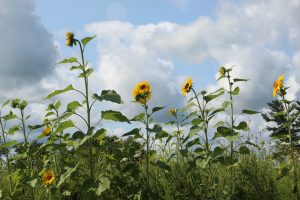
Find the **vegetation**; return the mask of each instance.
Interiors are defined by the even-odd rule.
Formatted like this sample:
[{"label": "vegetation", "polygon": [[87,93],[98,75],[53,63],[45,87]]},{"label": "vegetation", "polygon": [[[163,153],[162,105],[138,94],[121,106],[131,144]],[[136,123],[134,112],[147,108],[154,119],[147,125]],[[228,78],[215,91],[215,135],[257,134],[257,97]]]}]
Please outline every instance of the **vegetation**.
[{"label": "vegetation", "polygon": [[[27,101],[20,99],[6,100],[1,106],[0,113],[0,178],[0,199],[28,199],[32,200],[47,199],[133,199],[201,199],[224,200],[257,199],[262,200],[276,199],[280,200],[299,199],[299,159],[298,136],[300,124],[300,103],[286,99],[287,87],[283,84],[284,78],[282,74],[274,83],[273,94],[278,98],[269,104],[270,110],[262,116],[268,122],[276,122],[265,128],[272,133],[270,138],[278,143],[271,152],[269,147],[263,143],[255,143],[254,138],[243,137],[251,132],[248,122],[242,120],[243,116],[250,117],[261,113],[245,109],[236,114],[234,101],[240,90],[239,85],[249,80],[232,76],[232,68],[220,67],[219,80],[224,80],[228,86],[211,92],[196,89],[191,77],[181,87],[182,94],[188,99],[184,108],[169,108],[169,121],[165,123],[155,123],[155,115],[159,112],[167,112],[164,106],[150,107],[152,89],[149,82],[143,80],[135,86],[132,93],[134,104],[143,108],[143,112],[133,117],[129,117],[116,110],[102,110],[100,119],[91,114],[95,104],[105,101],[115,104],[123,104],[121,96],[115,90],[105,90],[91,94],[88,77],[94,72],[85,59],[84,51],[87,45],[95,36],[78,40],[70,31],[66,35],[66,46],[79,47],[80,58],[73,57],[62,60],[59,64],[70,65],[70,70],[77,71],[84,87],[82,91],[69,84],[63,89],[53,91],[44,99],[52,99],[64,93],[77,92],[81,98],[66,103],[66,108],[58,99],[49,104],[42,123],[35,125],[29,125],[27,120],[31,117],[27,110]],[[109,135],[99,122],[105,124],[105,120],[127,123],[137,122],[141,125],[119,137]],[[42,132],[36,139],[30,141],[31,132]],[[22,141],[13,140],[11,136],[19,134],[23,137]],[[84,126],[78,127],[74,120],[81,120]]]}]

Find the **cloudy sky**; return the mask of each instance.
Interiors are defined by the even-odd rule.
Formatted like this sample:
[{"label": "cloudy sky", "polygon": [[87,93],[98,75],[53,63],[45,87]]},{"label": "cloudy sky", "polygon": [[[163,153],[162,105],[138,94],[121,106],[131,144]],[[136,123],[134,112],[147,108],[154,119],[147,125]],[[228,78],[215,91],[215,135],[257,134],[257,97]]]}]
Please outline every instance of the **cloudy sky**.
[{"label": "cloudy sky", "polygon": [[[73,0],[0,0],[0,61],[0,100],[19,96],[30,101],[31,110],[38,120],[47,102],[42,100],[52,89],[61,89],[71,83],[77,87],[82,87],[73,74],[68,71],[68,66],[54,64],[65,57],[78,55],[78,49],[65,47],[65,31],[73,31],[79,39],[86,36],[97,35],[96,39],[87,48],[87,57],[96,72],[91,76],[91,91],[96,94],[103,89],[114,89],[122,95],[125,105],[116,108],[124,111],[127,115],[132,116],[137,112],[137,106],[131,102],[131,90],[138,81],[148,80],[152,86],[153,92],[151,104],[172,107],[182,107],[185,100],[180,93],[180,89],[186,77],[192,77],[197,90],[214,90],[224,84],[216,81],[219,65],[234,66],[234,76],[251,80],[241,85],[241,94],[235,103],[240,108],[263,109],[272,98],[272,84],[279,74],[285,74],[286,85],[290,86],[289,99],[300,98],[300,0],[153,0],[91,0],[87,1]],[[73,96],[67,95],[59,98],[67,103]]]}]

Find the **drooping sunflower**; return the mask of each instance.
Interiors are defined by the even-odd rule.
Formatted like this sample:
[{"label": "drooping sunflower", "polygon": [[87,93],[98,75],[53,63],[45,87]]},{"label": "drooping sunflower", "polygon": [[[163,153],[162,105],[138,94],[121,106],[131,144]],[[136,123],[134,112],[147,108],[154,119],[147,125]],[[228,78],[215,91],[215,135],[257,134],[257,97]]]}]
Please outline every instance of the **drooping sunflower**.
[{"label": "drooping sunflower", "polygon": [[50,126],[46,126],[43,131],[42,134],[45,136],[47,136],[51,134],[52,130]]},{"label": "drooping sunflower", "polygon": [[279,76],[278,76],[277,80],[274,82],[273,87],[273,96],[275,97],[278,91],[282,88],[283,84],[284,75],[283,74]]},{"label": "drooping sunflower", "polygon": [[67,32],[66,35],[66,46],[70,46],[71,47],[75,44],[74,33],[71,32]]},{"label": "drooping sunflower", "polygon": [[55,175],[53,171],[52,170],[48,170],[44,172],[42,176],[42,181],[43,185],[47,186],[53,184],[55,181]]},{"label": "drooping sunflower", "polygon": [[151,96],[151,87],[148,81],[142,81],[137,84],[133,90],[132,95],[135,100],[136,101],[142,104],[144,104],[148,102],[150,100]]},{"label": "drooping sunflower", "polygon": [[224,77],[226,72],[226,71],[225,67],[221,66],[223,67],[220,67],[219,72],[221,77]]},{"label": "drooping sunflower", "polygon": [[176,109],[170,109],[169,112],[170,114],[175,116],[177,111]]},{"label": "drooping sunflower", "polygon": [[188,78],[182,87],[181,92],[182,90],[182,94],[185,96],[189,91],[190,93],[190,91],[192,87],[192,78]]}]

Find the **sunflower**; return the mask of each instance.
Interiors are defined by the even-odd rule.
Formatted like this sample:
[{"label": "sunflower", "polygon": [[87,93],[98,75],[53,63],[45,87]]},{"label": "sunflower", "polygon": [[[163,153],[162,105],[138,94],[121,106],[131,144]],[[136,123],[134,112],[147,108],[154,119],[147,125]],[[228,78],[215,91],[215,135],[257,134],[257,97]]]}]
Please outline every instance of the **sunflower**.
[{"label": "sunflower", "polygon": [[225,67],[221,66],[223,67],[220,67],[219,72],[221,77],[224,77],[226,72],[226,71]]},{"label": "sunflower", "polygon": [[150,100],[151,96],[151,87],[148,81],[142,81],[137,84],[133,90],[133,91],[132,95],[135,100],[136,101],[142,104],[145,104]]},{"label": "sunflower", "polygon": [[45,137],[46,136],[50,135],[52,131],[50,126],[46,126],[43,131],[42,133]]},{"label": "sunflower", "polygon": [[188,78],[182,87],[181,92],[182,90],[182,94],[185,96],[189,91],[190,93],[190,91],[192,87],[192,78]]},{"label": "sunflower", "polygon": [[274,83],[273,86],[273,96],[275,97],[278,91],[282,88],[283,84],[284,75],[282,75],[284,74],[280,75]]},{"label": "sunflower", "polygon": [[66,35],[66,46],[71,46],[71,47],[75,44],[74,33],[70,32],[67,32]]},{"label": "sunflower", "polygon": [[170,109],[169,112],[170,114],[175,116],[177,111],[176,109]]},{"label": "sunflower", "polygon": [[43,185],[47,186],[54,183],[55,181],[55,175],[53,171],[52,170],[48,170],[44,172],[42,176],[42,181]]}]

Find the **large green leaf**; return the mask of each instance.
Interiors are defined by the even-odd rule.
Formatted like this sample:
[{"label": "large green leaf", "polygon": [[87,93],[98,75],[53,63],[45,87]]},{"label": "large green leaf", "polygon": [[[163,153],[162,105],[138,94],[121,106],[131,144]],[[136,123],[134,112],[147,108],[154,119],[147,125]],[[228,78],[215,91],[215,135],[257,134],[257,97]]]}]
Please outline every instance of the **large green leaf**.
[{"label": "large green leaf", "polygon": [[17,118],[17,117],[11,110],[9,113],[2,117],[3,119],[7,121],[10,120]]},{"label": "large green leaf", "polygon": [[110,180],[106,177],[102,176],[99,178],[100,184],[99,182],[99,186],[96,191],[96,195],[100,196],[101,194],[101,193],[110,188]]},{"label": "large green leaf", "polygon": [[240,89],[241,88],[237,87],[232,91],[232,95],[238,95],[240,91]]},{"label": "large green leaf", "polygon": [[57,185],[57,189],[58,188],[66,181],[66,179],[70,177],[70,175],[76,171],[79,165],[79,164],[78,162],[76,166],[72,168],[68,167],[66,167],[66,172],[62,174],[61,175],[59,181]]},{"label": "large green leaf", "polygon": [[224,91],[221,91],[216,94],[213,94],[207,95],[203,97],[206,102],[208,102],[224,94]]},{"label": "large green leaf", "polygon": [[169,136],[168,132],[167,132],[163,130],[162,130],[158,132],[156,132],[155,137],[155,139],[159,139],[164,138]]},{"label": "large green leaf", "polygon": [[58,64],[72,63],[77,62],[77,58],[75,57],[72,57],[65,59],[59,62]]},{"label": "large green leaf", "polygon": [[1,145],[0,144],[0,148],[8,148],[13,146],[19,143],[15,140],[11,141],[5,143]]},{"label": "large green leaf", "polygon": [[93,72],[94,71],[93,68],[89,68],[85,70],[86,71],[82,73],[77,76],[77,78],[80,78],[89,77]]},{"label": "large green leaf", "polygon": [[152,110],[152,114],[165,108],[166,107],[154,107]]},{"label": "large green leaf", "polygon": [[137,115],[131,119],[129,120],[132,121],[138,121],[143,122],[144,121],[145,113],[143,112]]},{"label": "large green leaf", "polygon": [[249,130],[247,123],[244,121],[241,122],[237,125],[239,126],[234,126],[234,129],[238,130],[242,130],[246,131]]},{"label": "large green leaf", "polygon": [[161,169],[169,171],[171,171],[171,167],[166,163],[163,161],[158,160],[154,163],[153,164]]},{"label": "large green leaf", "polygon": [[83,106],[77,101],[74,101],[70,102],[67,106],[67,111],[71,112],[72,111],[76,110],[77,108]]},{"label": "large green leaf", "polygon": [[91,37],[86,37],[82,39],[81,38],[81,43],[82,43],[84,47],[93,39],[97,36],[95,35]]},{"label": "large green leaf", "polygon": [[17,125],[13,125],[15,126],[10,127],[8,131],[8,134],[12,134],[11,135],[15,133],[15,132],[19,130],[19,126]]},{"label": "large green leaf", "polygon": [[215,158],[221,155],[222,155],[225,150],[222,148],[218,146],[214,149],[213,153],[213,157]]},{"label": "large green leaf", "polygon": [[248,81],[250,79],[244,79],[236,78],[232,80],[235,82]]},{"label": "large green leaf", "polygon": [[56,130],[57,133],[61,132],[66,129],[69,128],[74,127],[74,123],[70,120],[62,122],[58,125],[58,126]]},{"label": "large green leaf", "polygon": [[68,91],[74,90],[73,86],[71,84],[69,85],[65,88],[60,90],[56,90],[49,94],[45,99],[49,99],[57,95],[64,93]]},{"label": "large green leaf", "polygon": [[139,135],[139,131],[141,131],[137,128],[134,129],[122,135],[122,137],[127,136],[132,136]]},{"label": "large green leaf", "polygon": [[242,113],[251,115],[260,113],[261,112],[250,110],[242,110]]},{"label": "large green leaf", "polygon": [[126,122],[130,124],[131,124],[131,123],[128,118],[121,113],[122,112],[116,111],[109,110],[105,111],[102,111],[101,113],[102,119],[116,121],[122,122]]},{"label": "large green leaf", "polygon": [[115,91],[113,90],[102,90],[102,91],[100,96],[96,94],[93,95],[93,98],[98,100],[101,101],[108,101],[120,104],[123,103],[123,102],[120,95]]},{"label": "large green leaf", "polygon": [[239,152],[242,154],[250,154],[250,151],[246,146],[242,146],[239,148]]}]

